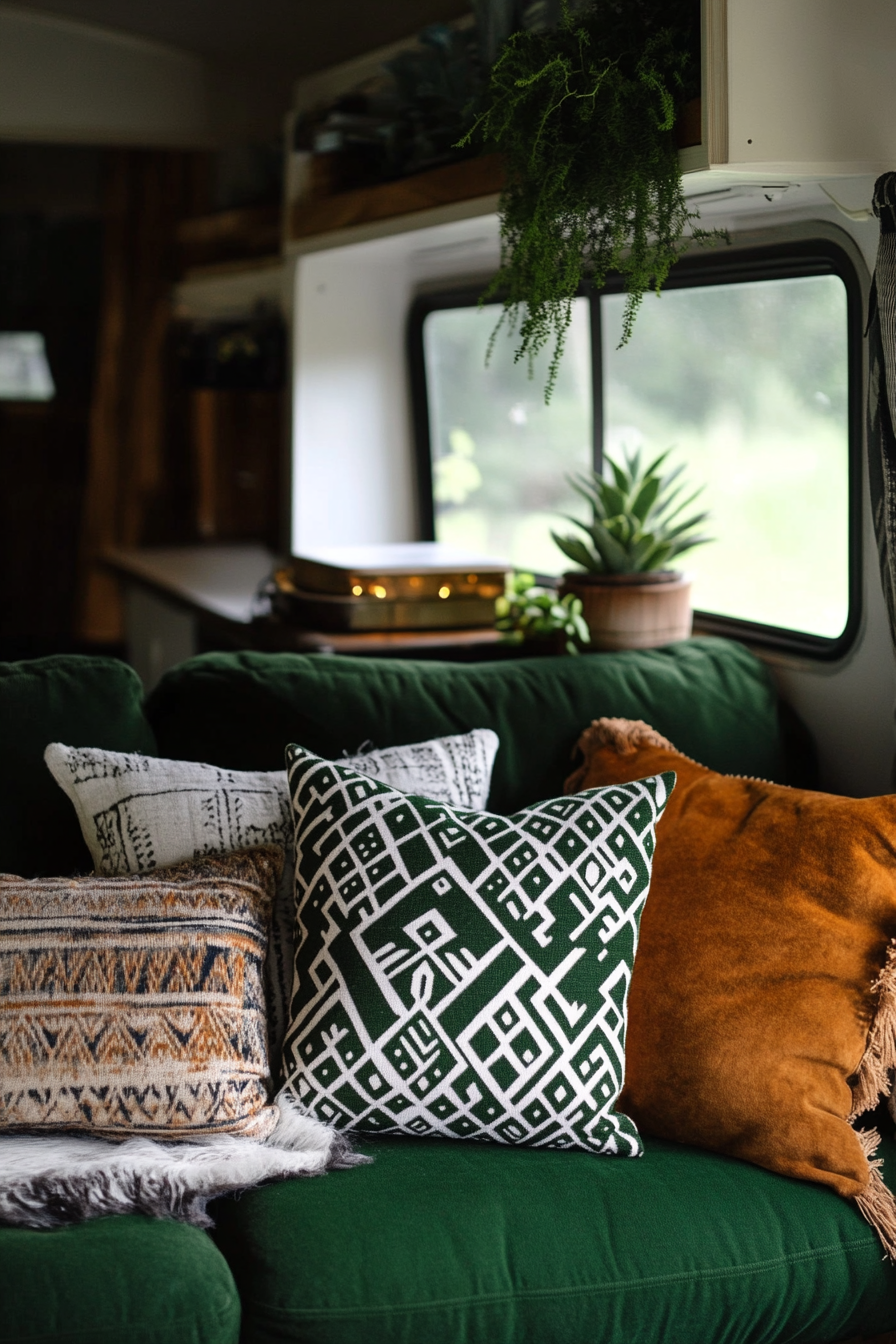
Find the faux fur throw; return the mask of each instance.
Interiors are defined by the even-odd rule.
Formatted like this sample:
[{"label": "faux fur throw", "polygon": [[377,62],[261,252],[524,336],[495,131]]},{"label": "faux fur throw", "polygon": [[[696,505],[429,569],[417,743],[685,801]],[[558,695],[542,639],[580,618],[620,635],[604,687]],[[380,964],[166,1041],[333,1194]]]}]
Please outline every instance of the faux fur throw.
[{"label": "faux fur throw", "polygon": [[277,1097],[281,1117],[271,1135],[262,1142],[227,1134],[175,1144],[136,1137],[119,1143],[97,1138],[58,1134],[0,1135],[0,1223],[35,1229],[47,1229],[114,1214],[137,1213],[182,1221],[205,1229],[214,1225],[205,1208],[209,1200],[271,1180],[320,1175],[331,1169],[349,1167],[368,1160],[354,1153],[344,1138],[322,1123],[303,1114],[288,1094]]}]

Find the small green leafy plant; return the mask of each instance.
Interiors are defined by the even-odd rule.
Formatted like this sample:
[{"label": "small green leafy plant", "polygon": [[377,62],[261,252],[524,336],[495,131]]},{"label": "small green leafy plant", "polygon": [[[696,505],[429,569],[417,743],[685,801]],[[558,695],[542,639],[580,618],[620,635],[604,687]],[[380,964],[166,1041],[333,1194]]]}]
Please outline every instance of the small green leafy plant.
[{"label": "small green leafy plant", "polygon": [[560,599],[554,589],[537,585],[533,573],[517,572],[509,583],[506,595],[498,599],[496,605],[497,613],[496,628],[505,633],[510,642],[563,643],[566,653],[577,656],[581,647],[590,644],[590,632],[582,613],[582,601],[571,593]]},{"label": "small green leafy plant", "polygon": [[[686,203],[674,134],[677,108],[699,90],[699,5],[693,0],[594,0],[575,11],[563,0],[561,21],[553,31],[516,31],[503,45],[492,68],[483,109],[459,146],[475,140],[504,157],[507,175],[499,206],[502,246],[500,267],[481,299],[503,301],[503,312],[489,344],[489,354],[502,324],[519,336],[515,359],[527,359],[531,376],[534,359],[553,336],[544,400],[550,400],[572,314],[572,302],[584,283],[600,290],[611,270],[620,272],[628,295],[621,343],[628,341],[643,293],[660,289],[681,250],[685,228],[696,219]],[[693,228],[692,235],[704,241],[719,235]]]},{"label": "small green leafy plant", "polygon": [[589,475],[569,476],[569,482],[591,507],[591,520],[586,522],[567,516],[586,536],[550,534],[564,555],[590,574],[634,574],[664,569],[681,554],[712,539],[696,530],[709,518],[706,509],[681,518],[702,492],[702,486],[681,500],[686,487],[678,481],[685,469],[682,464],[662,474],[660,470],[670,454],[668,449],[642,469],[640,452],[625,455],[622,465],[605,455],[608,476],[595,471]]}]

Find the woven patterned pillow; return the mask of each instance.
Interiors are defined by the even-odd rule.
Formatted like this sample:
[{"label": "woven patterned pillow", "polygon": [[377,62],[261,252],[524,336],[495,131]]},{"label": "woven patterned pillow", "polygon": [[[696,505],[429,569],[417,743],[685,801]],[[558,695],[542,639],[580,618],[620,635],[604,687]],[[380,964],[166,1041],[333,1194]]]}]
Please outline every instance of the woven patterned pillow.
[{"label": "woven patterned pillow", "polygon": [[318,1119],[357,1132],[426,1134],[635,1155],[642,1149],[634,1124],[614,1108],[623,1080],[626,998],[642,909],[649,886],[655,826],[675,777],[669,774],[568,799],[548,800],[509,817],[453,808],[400,792],[292,746],[286,757],[296,826],[296,890],[298,929],[294,998],[284,1052],[286,1083]]},{"label": "woven patterned pillow", "polygon": [[[202,764],[53,744],[45,751],[46,764],[77,810],[82,832],[98,872],[115,875],[144,871],[211,853],[221,853],[257,844],[281,844],[286,855],[283,876],[275,903],[266,971],[271,1059],[279,1062],[293,973],[294,877],[293,832],[285,772],[240,772]],[[499,738],[492,730],[478,729],[467,734],[375,751],[346,760],[353,768],[401,788],[464,807],[485,807]]]},{"label": "woven patterned pillow", "polygon": [[148,877],[24,878],[0,875],[0,1129],[79,1130],[102,1136],[182,1139],[226,1133],[263,1138],[275,1127],[279,1112],[268,1100],[269,1079],[262,972],[271,908],[282,865],[280,848],[261,847],[220,858],[210,857],[161,870]]}]

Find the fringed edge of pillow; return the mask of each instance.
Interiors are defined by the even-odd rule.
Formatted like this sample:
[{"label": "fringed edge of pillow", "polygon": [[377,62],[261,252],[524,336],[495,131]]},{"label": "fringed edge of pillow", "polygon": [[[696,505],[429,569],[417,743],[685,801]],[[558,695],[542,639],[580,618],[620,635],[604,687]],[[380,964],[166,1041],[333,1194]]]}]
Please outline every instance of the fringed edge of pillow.
[{"label": "fringed edge of pillow", "polygon": [[896,1263],[896,1197],[882,1179],[883,1159],[875,1156],[881,1137],[875,1129],[861,1130],[855,1127],[855,1120],[890,1095],[896,1063],[896,938],[889,943],[884,968],[870,987],[877,1000],[863,1055],[852,1084],[853,1105],[849,1120],[858,1138],[870,1169],[869,1181],[865,1190],[855,1197],[855,1202],[861,1214],[877,1234],[890,1260]]},{"label": "fringed edge of pillow", "polygon": [[864,1053],[852,1085],[853,1103],[850,1122],[876,1106],[881,1098],[889,1096],[892,1085],[892,1071],[896,1070],[896,938],[890,942],[884,967],[871,989],[878,998]]},{"label": "fringed edge of pillow", "polygon": [[870,1178],[866,1189],[854,1198],[854,1202],[865,1220],[876,1232],[890,1261],[896,1263],[896,1198],[882,1179],[883,1158],[874,1157],[881,1139],[877,1130],[855,1130],[870,1169]]}]

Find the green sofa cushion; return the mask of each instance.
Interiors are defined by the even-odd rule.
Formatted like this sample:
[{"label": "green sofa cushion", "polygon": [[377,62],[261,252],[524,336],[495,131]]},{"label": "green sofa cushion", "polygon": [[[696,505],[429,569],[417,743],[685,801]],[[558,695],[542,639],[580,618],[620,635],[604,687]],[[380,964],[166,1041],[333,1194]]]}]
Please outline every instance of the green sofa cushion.
[{"label": "green sofa cushion", "polygon": [[117,751],[155,754],[155,738],[142,712],[142,686],[134,670],[119,660],[94,656],[59,655],[28,662],[0,663],[0,740],[3,752],[3,768],[0,774],[0,870],[28,877],[91,871],[92,864],[74,809],[47,769],[42,756],[49,741],[60,740],[72,746],[95,746]]},{"label": "green sofa cushion", "polygon": [[503,814],[562,792],[575,742],[590,720],[605,715],[646,719],[684,752],[716,770],[782,779],[783,763],[775,692],[766,668],[743,647],[729,640],[702,638],[658,650],[469,664],[245,652],[202,655],[166,673],[147,703],[147,714],[157,733],[160,754],[248,771],[282,768],[285,744],[293,741],[328,759],[356,752],[366,739],[381,748],[481,727],[493,728],[501,739],[488,807]]},{"label": "green sofa cushion", "polygon": [[240,1303],[230,1269],[206,1233],[179,1223],[130,1216],[105,1218],[66,1229],[39,1232],[0,1227],[0,1337],[9,1344],[157,1344],[238,1344],[240,1329]]},{"label": "green sofa cushion", "polygon": [[[398,1139],[369,1145],[373,1165],[328,1175],[324,1180],[272,1185],[215,1205],[218,1243],[231,1265],[243,1303],[242,1344],[630,1344],[815,1344],[896,1329],[896,1268],[882,1260],[881,1244],[853,1206],[830,1191],[717,1156],[648,1139],[644,1158],[628,1160],[431,1140]],[[882,1149],[896,1171],[896,1144]]]}]

